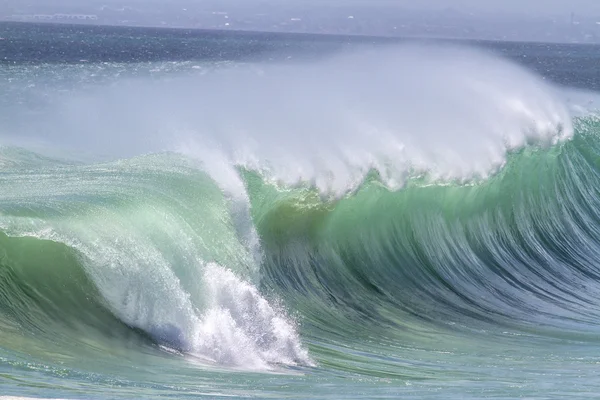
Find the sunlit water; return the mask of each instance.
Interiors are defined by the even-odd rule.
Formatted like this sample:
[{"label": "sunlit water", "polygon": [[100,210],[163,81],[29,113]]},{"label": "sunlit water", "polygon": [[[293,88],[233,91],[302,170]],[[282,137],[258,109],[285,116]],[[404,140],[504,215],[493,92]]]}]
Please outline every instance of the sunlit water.
[{"label": "sunlit water", "polygon": [[599,392],[600,294],[599,244],[600,124],[596,112],[596,47],[530,44],[431,44],[301,36],[178,33],[174,31],[3,25],[0,30],[8,45],[0,51],[0,242],[0,396],[88,399],[163,398],[474,398],[590,398]]}]

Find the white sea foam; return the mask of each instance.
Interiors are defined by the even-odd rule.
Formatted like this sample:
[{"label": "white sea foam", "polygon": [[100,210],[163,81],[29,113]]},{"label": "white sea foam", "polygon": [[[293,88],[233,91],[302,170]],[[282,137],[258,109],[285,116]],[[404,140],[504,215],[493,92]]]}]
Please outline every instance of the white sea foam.
[{"label": "white sea foam", "polygon": [[[260,76],[238,71],[208,84],[208,92],[217,93],[209,102],[202,99],[195,103],[202,122],[189,125],[197,127],[181,133],[185,144],[177,148],[184,153],[202,155],[194,150],[212,144],[216,135],[219,150],[229,157],[230,163],[255,169],[286,184],[311,183],[325,193],[340,195],[355,188],[369,171],[375,169],[392,189],[401,186],[410,174],[426,173],[434,179],[468,179],[476,176],[485,177],[503,165],[508,151],[530,143],[549,144],[572,136],[571,116],[562,101],[546,83],[526,70],[492,56],[464,49],[403,47],[342,55],[315,65],[265,67]],[[213,89],[218,85],[224,86],[218,91]]]},{"label": "white sea foam", "polygon": [[573,132],[569,110],[555,88],[524,68],[486,53],[464,48],[408,45],[352,52],[309,63],[265,65],[239,65],[163,80],[147,79],[123,80],[112,86],[70,95],[68,99],[57,99],[57,109],[44,122],[44,131],[53,136],[53,142],[109,154],[129,156],[149,151],[174,150],[198,157],[213,177],[237,199],[244,199],[243,188],[231,167],[240,165],[259,170],[275,180],[288,184],[311,183],[325,193],[340,195],[355,189],[369,171],[375,169],[391,188],[399,188],[410,174],[426,174],[435,179],[467,179],[486,176],[503,166],[508,151],[530,143],[551,144],[570,137]]},{"label": "white sea foam", "polygon": [[302,348],[296,327],[283,313],[268,302],[254,286],[242,280],[230,271],[216,264],[208,264],[203,279],[207,304],[194,338],[193,351],[210,357],[220,364],[235,365],[264,369],[272,364],[295,365],[311,365],[312,363],[306,350]]}]

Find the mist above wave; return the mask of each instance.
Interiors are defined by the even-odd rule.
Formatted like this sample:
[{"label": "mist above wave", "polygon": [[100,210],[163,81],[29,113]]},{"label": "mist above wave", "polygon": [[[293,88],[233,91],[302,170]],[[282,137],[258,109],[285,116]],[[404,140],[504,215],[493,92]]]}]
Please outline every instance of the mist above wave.
[{"label": "mist above wave", "polygon": [[305,182],[315,185],[323,192],[338,195],[353,190],[370,170],[376,170],[390,188],[400,187],[409,175],[426,174],[434,179],[467,179],[487,176],[503,165],[508,151],[529,143],[550,144],[572,136],[571,116],[555,90],[534,74],[518,66],[489,54],[467,48],[407,45],[369,50],[357,50],[310,63],[268,64],[239,64],[202,69],[195,75],[115,80],[114,84],[56,98],[56,108],[27,127],[42,139],[55,145],[118,157],[158,151],[173,150],[193,155],[222,171],[232,166],[247,166],[288,185]]}]

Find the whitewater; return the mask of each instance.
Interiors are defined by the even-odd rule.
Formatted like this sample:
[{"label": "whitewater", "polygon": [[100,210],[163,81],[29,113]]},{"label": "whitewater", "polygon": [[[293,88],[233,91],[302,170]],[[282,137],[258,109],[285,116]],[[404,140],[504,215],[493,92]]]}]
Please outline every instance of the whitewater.
[{"label": "whitewater", "polygon": [[596,108],[600,87],[593,72],[600,49],[590,46],[485,43],[397,42],[309,36],[191,33],[142,29],[83,28],[4,24],[0,32],[8,43],[0,52],[0,260],[0,400],[8,396],[62,399],[257,398],[588,398],[599,391],[600,298],[600,117]]}]

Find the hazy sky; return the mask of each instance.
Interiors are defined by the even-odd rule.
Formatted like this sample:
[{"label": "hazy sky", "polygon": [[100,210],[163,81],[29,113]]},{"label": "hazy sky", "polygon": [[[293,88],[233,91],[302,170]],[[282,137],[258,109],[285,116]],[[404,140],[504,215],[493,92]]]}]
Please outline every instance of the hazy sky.
[{"label": "hazy sky", "polygon": [[[579,13],[600,13],[600,0],[219,0],[207,0],[211,2],[244,4],[246,6],[253,3],[268,3],[284,5],[312,4],[316,6],[329,4],[348,5],[375,5],[379,4],[388,5],[395,5],[415,9],[442,9],[451,7],[461,9],[466,11],[471,10],[501,12],[507,12],[519,14],[569,14],[573,11]],[[208,2],[206,0],[176,0],[181,3],[195,3]],[[172,3],[174,0],[152,0],[153,2]],[[146,0],[129,0],[140,3],[149,2]],[[127,0],[112,0],[116,2],[126,3]]]},{"label": "hazy sky", "polygon": [[[588,43],[600,43],[600,0],[0,0],[0,19],[19,20],[20,16],[63,13],[94,14],[99,18],[90,23],[144,26],[198,27],[208,29],[255,30],[396,36],[418,36],[472,39],[537,41]],[[467,15],[444,13],[449,8]],[[576,24],[572,24],[570,17],[574,11]],[[228,12],[228,16],[214,11]]]},{"label": "hazy sky", "polygon": [[600,12],[600,0],[432,0],[408,1],[400,0],[400,2],[408,4],[412,3],[412,7],[433,7],[437,8],[450,7],[488,11],[497,11],[517,13],[538,14],[546,14],[550,13],[555,14],[569,13],[572,11],[580,13]]},{"label": "hazy sky", "polygon": [[152,7],[153,4],[172,4],[174,8],[187,4],[200,4],[204,3],[219,4],[223,6],[243,5],[245,9],[250,7],[254,4],[272,4],[282,7],[303,5],[318,8],[325,5],[346,5],[377,6],[377,5],[396,6],[414,9],[443,9],[452,7],[462,11],[495,12],[534,15],[567,15],[573,12],[580,14],[593,14],[600,15],[600,0],[81,0],[77,1],[71,0],[0,0],[0,9],[3,3],[8,4],[41,4],[59,6],[63,4],[70,4],[101,3],[115,5],[142,5],[146,8]]}]

